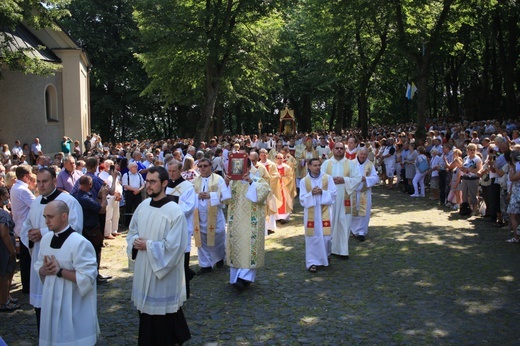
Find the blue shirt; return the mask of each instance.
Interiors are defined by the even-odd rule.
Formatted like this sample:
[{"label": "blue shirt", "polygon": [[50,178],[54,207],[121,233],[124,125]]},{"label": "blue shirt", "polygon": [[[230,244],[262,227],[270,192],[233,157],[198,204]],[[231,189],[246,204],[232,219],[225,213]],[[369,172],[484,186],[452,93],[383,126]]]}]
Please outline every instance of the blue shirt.
[{"label": "blue shirt", "polygon": [[[90,192],[92,195],[97,197],[101,188],[105,183],[103,180],[94,174],[86,171],[85,175],[91,176],[93,185],[92,188]],[[74,195],[79,189],[79,179],[75,182],[74,186],[70,192],[70,194]]]},{"label": "blue shirt", "polygon": [[83,218],[84,222],[83,225],[83,229],[91,229],[99,225],[99,212],[101,209],[101,204],[97,203],[92,194],[89,191],[88,193],[82,190],[81,189],[71,195],[76,198],[81,206],[83,211]]}]

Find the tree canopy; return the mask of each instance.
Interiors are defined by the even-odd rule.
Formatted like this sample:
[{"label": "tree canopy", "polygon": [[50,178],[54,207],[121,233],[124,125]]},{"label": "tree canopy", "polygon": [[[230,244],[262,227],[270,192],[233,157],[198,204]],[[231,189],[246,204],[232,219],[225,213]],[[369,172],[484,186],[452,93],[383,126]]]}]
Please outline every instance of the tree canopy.
[{"label": "tree canopy", "polygon": [[[299,131],[330,130],[359,127],[367,134],[368,124],[383,124],[415,121],[421,133],[427,123],[436,120],[470,120],[519,117],[520,79],[519,59],[520,7],[516,1],[476,0],[290,0],[279,1],[265,0],[101,0],[85,1],[74,0],[69,4],[55,1],[48,9],[71,12],[71,16],[63,22],[89,53],[93,64],[92,81],[92,118],[94,126],[107,139],[190,137],[202,139],[228,131],[235,133],[257,133],[259,119],[265,132],[275,132],[278,127],[278,110],[288,106],[295,110]],[[8,0],[0,6],[2,23],[10,12],[8,24],[25,18],[20,6],[28,1]],[[412,100],[405,97],[407,83],[414,83],[418,89]]]},{"label": "tree canopy", "polygon": [[1,0],[0,6],[0,79],[2,75],[2,69],[6,67],[11,70],[17,70],[27,74],[28,73],[43,75],[51,74],[60,66],[43,61],[26,52],[33,48],[26,48],[15,50],[10,49],[12,38],[8,33],[12,30],[15,30],[17,25],[22,22],[33,28],[37,29],[56,26],[56,21],[69,14],[65,7],[71,0],[46,0],[44,5],[38,0]]}]

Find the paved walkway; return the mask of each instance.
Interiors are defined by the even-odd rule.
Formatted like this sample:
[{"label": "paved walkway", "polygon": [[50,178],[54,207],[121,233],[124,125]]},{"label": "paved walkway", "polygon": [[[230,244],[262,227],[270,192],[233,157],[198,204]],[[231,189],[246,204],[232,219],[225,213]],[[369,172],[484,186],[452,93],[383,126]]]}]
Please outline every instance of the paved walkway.
[{"label": "paved walkway", "polygon": [[[192,296],[183,308],[192,333],[191,345],[484,345],[520,345],[518,317],[520,313],[519,273],[518,268],[520,249],[518,245],[504,243],[508,231],[494,227],[482,218],[475,217],[460,219],[456,212],[447,212],[428,199],[413,199],[397,191],[389,191],[379,187],[375,189],[373,217],[367,240],[363,244],[351,238],[350,261],[333,259],[329,267],[314,274],[307,272],[304,265],[304,245],[301,207],[297,211],[290,223],[281,227],[267,239],[267,266],[259,271],[256,282],[249,290],[239,293],[228,284],[229,270],[224,268],[194,279],[192,283]],[[136,345],[138,316],[130,301],[131,278],[125,253],[125,240],[119,237],[104,248],[102,273],[115,275],[109,286],[100,286],[98,312],[102,337],[98,345]],[[13,296],[21,298],[23,309],[13,313],[0,315],[0,334],[9,345],[33,345],[37,344],[35,318],[27,298],[16,289]],[[197,269],[196,253],[192,255],[192,268]]]}]

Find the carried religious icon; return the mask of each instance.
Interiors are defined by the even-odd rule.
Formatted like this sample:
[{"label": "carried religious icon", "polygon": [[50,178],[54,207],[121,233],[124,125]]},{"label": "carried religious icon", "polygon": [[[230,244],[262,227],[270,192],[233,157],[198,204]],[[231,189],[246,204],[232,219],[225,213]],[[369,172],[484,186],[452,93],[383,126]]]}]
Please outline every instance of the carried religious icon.
[{"label": "carried religious icon", "polygon": [[248,155],[245,153],[230,153],[229,156],[229,165],[228,170],[230,176],[232,180],[241,180],[245,171],[246,172]]}]

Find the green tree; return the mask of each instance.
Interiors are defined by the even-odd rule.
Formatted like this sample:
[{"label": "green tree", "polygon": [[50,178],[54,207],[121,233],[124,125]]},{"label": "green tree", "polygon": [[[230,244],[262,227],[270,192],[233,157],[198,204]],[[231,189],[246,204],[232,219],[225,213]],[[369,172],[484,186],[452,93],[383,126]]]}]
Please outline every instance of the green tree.
[{"label": "green tree", "polygon": [[[342,78],[336,75],[334,67],[339,61],[349,64],[342,50],[344,46],[340,43],[333,47],[326,41],[330,40],[337,42],[336,30],[331,28],[329,32],[323,29],[331,22],[331,14],[327,2],[321,1],[305,1],[285,11],[285,25],[280,34],[280,43],[273,52],[278,62],[277,67],[278,72],[283,82],[283,88],[279,91],[283,102],[295,110],[299,130],[303,132],[311,132],[314,128],[313,115],[321,113],[316,109],[325,109],[324,105],[335,102],[329,96],[338,90],[345,90]],[[343,117],[335,122],[330,115],[329,124],[342,127]],[[340,106],[338,113],[342,112],[344,106]]]},{"label": "green tree", "polygon": [[72,2],[68,8],[72,16],[64,20],[64,24],[87,52],[93,65],[91,76],[91,102],[92,124],[93,131],[100,134],[103,140],[124,140],[137,137],[142,138],[150,137],[161,138],[171,136],[175,125],[170,122],[168,118],[172,113],[170,108],[163,107],[164,102],[156,95],[139,96],[149,82],[147,76],[139,61],[134,57],[134,53],[139,49],[140,45],[138,27],[132,16],[134,0],[99,0],[85,1],[77,0]]},{"label": "green tree", "polygon": [[58,29],[56,21],[69,14],[63,7],[71,1],[69,0],[50,0],[46,1],[43,7],[40,0],[1,0],[0,5],[0,79],[1,77],[1,71],[5,66],[11,70],[17,70],[27,74],[29,73],[41,75],[45,75],[52,74],[60,65],[50,63],[43,61],[36,57],[30,52],[33,48],[20,48],[17,50],[11,50],[12,38],[8,33],[16,29],[16,26],[23,22],[27,25],[35,29],[51,27]]},{"label": "green tree", "polygon": [[477,1],[467,0],[422,0],[418,1],[402,0],[395,0],[394,5],[397,28],[399,36],[400,48],[404,54],[415,67],[418,92],[417,105],[417,137],[425,137],[425,129],[429,94],[430,90],[429,83],[432,57],[440,51],[441,47],[450,51],[455,47],[448,47],[444,45],[450,36],[456,34],[463,24],[473,25],[476,14],[473,9],[477,5]]},{"label": "green tree", "polygon": [[520,7],[517,1],[505,1],[501,0],[496,3],[492,11],[492,21],[495,33],[494,38],[496,42],[498,50],[498,59],[503,77],[503,88],[505,95],[505,103],[506,105],[504,110],[509,117],[518,117],[520,112],[518,92],[520,88],[520,71],[519,67],[520,59]]},{"label": "green tree", "polygon": [[299,120],[303,125],[304,130],[311,131],[310,125],[316,123],[312,118],[321,113],[320,118],[329,118],[329,126],[338,132],[343,128],[352,126],[354,112],[357,108],[358,124],[366,136],[368,129],[369,97],[372,86],[371,82],[378,65],[387,47],[391,15],[387,8],[387,0],[369,2],[363,1],[337,1],[309,0],[292,9],[291,18],[284,35],[287,44],[285,50],[290,58],[282,62],[281,67],[289,88],[289,99],[302,109]]},{"label": "green tree", "polygon": [[242,30],[239,44],[241,52],[238,58],[229,61],[227,76],[223,79],[214,119],[213,133],[220,134],[227,129],[239,134],[243,130],[247,133],[256,133],[258,129],[258,122],[261,118],[267,130],[272,131],[268,124],[278,129],[278,115],[273,111],[282,107],[277,95],[282,83],[281,79],[276,70],[277,59],[273,52],[274,48],[279,44],[279,32],[284,24],[280,13],[273,11],[270,16],[266,17],[247,27],[241,27],[237,30]]},{"label": "green tree", "polygon": [[286,1],[230,0],[225,1],[219,0],[194,1],[145,0],[137,3],[135,15],[145,44],[139,57],[152,80],[146,91],[154,91],[166,95],[168,101],[196,105],[200,110],[200,116],[197,123],[196,139],[204,139],[209,137],[211,130],[210,126],[214,116],[220,90],[224,81],[229,74],[230,61],[240,62],[244,55],[249,53],[243,45],[242,35],[257,23],[267,17],[276,9],[285,5]]}]

